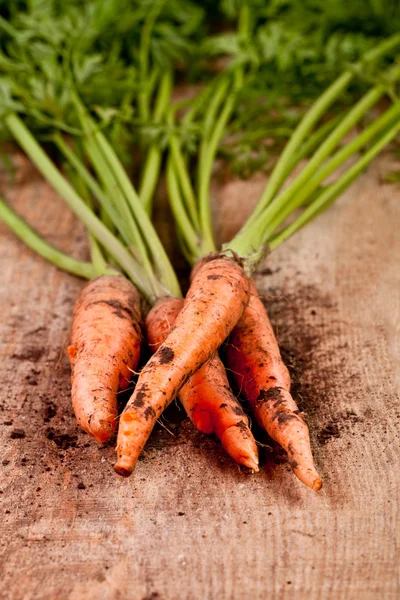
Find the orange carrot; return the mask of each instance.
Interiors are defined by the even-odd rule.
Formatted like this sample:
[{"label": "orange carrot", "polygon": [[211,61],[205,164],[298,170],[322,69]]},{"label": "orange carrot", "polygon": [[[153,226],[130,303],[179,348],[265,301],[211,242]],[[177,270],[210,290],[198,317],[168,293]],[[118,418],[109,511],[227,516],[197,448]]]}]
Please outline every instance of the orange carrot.
[{"label": "orange carrot", "polygon": [[[256,443],[249,427],[249,421],[240,404],[230,389],[224,366],[217,353],[211,358],[190,377],[180,390],[178,396],[189,417],[197,428],[204,433],[209,434],[215,433],[221,441],[224,448],[235,461],[258,472],[258,452]],[[154,353],[167,336],[184,304],[183,299],[169,297],[161,299],[147,315],[145,323],[147,338],[151,349]]]},{"label": "orange carrot", "polygon": [[103,275],[89,282],[82,290],[75,304],[72,326],[71,343],[68,349],[72,371],[72,398],[73,408],[78,422],[83,429],[101,443],[107,442],[115,431],[118,413],[116,396],[118,389],[125,389],[139,361],[141,341],[141,330],[140,325],[141,315],[139,294],[134,286],[123,276]]},{"label": "orange carrot", "polygon": [[288,454],[289,460],[295,474],[306,485],[317,491],[322,487],[322,481],[315,468],[311,451],[308,427],[299,413],[298,408],[290,393],[290,379],[288,371],[282,360],[277,342],[265,309],[253,282],[251,282],[249,303],[240,320],[233,330],[225,349],[227,362],[240,388],[252,407],[257,420],[270,436],[282,446]]},{"label": "orange carrot", "polygon": [[123,476],[129,476],[132,472],[139,456],[158,418],[166,407],[176,396],[179,390],[189,377],[213,355],[238,321],[248,303],[249,295],[249,281],[241,266],[234,260],[224,256],[213,258],[199,269],[188,292],[184,305],[168,337],[149,361],[140,374],[135,390],[120,418],[117,445],[118,458],[115,467],[116,472]]}]

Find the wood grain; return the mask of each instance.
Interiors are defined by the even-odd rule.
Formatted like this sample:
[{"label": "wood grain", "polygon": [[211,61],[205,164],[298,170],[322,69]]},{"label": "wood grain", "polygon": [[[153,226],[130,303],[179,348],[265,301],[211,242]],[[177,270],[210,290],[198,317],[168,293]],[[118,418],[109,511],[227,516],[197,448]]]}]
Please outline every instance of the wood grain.
[{"label": "wood grain", "polygon": [[[175,407],[169,427],[174,435],[159,427],[131,479],[120,480],[113,474],[114,447],[99,447],[76,428],[69,400],[69,368],[64,349],[67,342],[73,302],[82,282],[54,269],[28,251],[5,228],[0,228],[1,286],[0,360],[1,384],[0,415],[0,598],[10,600],[209,600],[270,599],[279,600],[351,600],[394,599],[399,597],[399,541],[400,305],[400,190],[378,182],[385,163],[379,162],[357,182],[333,208],[264,262],[256,281],[265,298],[293,376],[295,393],[309,421],[317,463],[325,481],[323,491],[318,495],[303,487],[294,477],[283,456],[275,447],[262,448],[262,471],[255,476],[238,469],[213,439],[197,434]],[[85,256],[84,232],[47,186],[37,177],[8,190],[6,197],[58,247]],[[217,213],[228,216],[230,199],[235,190],[221,190]],[[220,220],[220,233],[232,225],[226,216]],[[15,439],[15,429],[23,429],[25,437]],[[240,198],[246,197],[246,186],[240,187]]]}]

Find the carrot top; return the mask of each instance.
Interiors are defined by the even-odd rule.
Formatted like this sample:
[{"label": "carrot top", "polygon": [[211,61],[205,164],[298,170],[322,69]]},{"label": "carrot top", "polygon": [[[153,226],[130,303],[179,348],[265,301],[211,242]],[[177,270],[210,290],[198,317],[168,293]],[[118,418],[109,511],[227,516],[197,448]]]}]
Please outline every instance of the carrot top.
[{"label": "carrot top", "polygon": [[[116,154],[102,133],[98,130],[81,103],[77,100],[76,105],[83,127],[87,128],[87,135],[84,140],[85,149],[99,178],[95,179],[76,153],[71,152],[59,136],[56,140],[70,164],[79,177],[75,179],[75,186],[68,181],[52,161],[21,119],[14,113],[9,114],[4,121],[15,138],[54,189],[59,193],[66,203],[86,226],[93,240],[97,240],[107,252],[117,263],[150,303],[165,295],[181,296],[180,288],[174,271],[155,230]],[[97,244],[92,249],[97,257],[96,268],[91,269],[85,268],[69,261],[69,270],[74,269],[75,273],[89,278],[107,272],[106,262],[99,256],[99,248]],[[111,221],[108,227],[78,191],[78,182],[82,183],[94,193],[96,199]],[[10,223],[13,214],[14,230],[22,238],[28,230],[22,226],[22,222],[11,210],[3,205],[0,215]],[[66,261],[47,250],[46,258],[62,268],[66,267]],[[35,250],[39,251],[38,235],[36,235]]]},{"label": "carrot top", "polygon": [[[250,275],[266,252],[275,248],[330,205],[396,135],[400,128],[400,108],[396,101],[376,120],[350,141],[341,146],[345,137],[384,96],[392,100],[392,89],[400,77],[400,69],[397,64],[388,69],[377,83],[347,112],[331,117],[328,111],[340,97],[363,67],[378,60],[400,45],[400,35],[394,35],[368,52],[360,63],[351,66],[326,89],[304,116],[287,143],[253,212],[236,236],[222,247],[222,252],[234,252],[242,258],[246,270]],[[197,169],[196,178],[192,180],[188,167],[188,158],[174,131],[170,136],[167,178],[170,203],[176,222],[183,252],[192,266],[202,256],[216,249],[212,230],[209,195],[212,170],[217,153],[241,91],[244,87],[250,67],[241,64],[218,76],[201,92],[181,119],[181,124],[197,123],[202,133],[196,157]],[[238,30],[243,41],[250,35],[248,11],[244,6],[239,19]],[[351,157],[357,156],[361,150],[361,154],[351,166],[332,183],[326,183],[327,179]],[[285,227],[287,218],[300,207],[303,212],[290,224]],[[292,174],[301,160],[308,157],[309,161],[293,179]],[[171,115],[171,123],[177,120]]]}]

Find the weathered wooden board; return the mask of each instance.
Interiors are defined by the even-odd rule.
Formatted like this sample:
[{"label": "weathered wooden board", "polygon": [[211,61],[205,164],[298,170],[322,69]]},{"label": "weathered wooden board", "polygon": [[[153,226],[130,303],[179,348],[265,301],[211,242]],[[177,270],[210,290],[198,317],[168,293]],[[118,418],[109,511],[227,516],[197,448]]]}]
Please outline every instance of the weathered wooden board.
[{"label": "weathered wooden board", "polygon": [[[172,435],[160,427],[153,435],[146,454],[130,480],[119,480],[112,471],[113,447],[100,448],[76,427],[69,402],[69,369],[65,351],[73,301],[82,283],[56,270],[24,248],[5,228],[0,228],[1,285],[0,290],[0,599],[114,600],[206,600],[210,599],[339,600],[395,599],[399,597],[399,551],[400,297],[400,190],[379,182],[382,163],[374,165],[344,196],[339,203],[267,260],[257,276],[259,291],[264,294],[286,358],[292,370],[297,398],[308,416],[318,466],[324,478],[324,489],[318,495],[303,487],[292,474],[281,452],[267,447],[261,449],[263,467],[257,476],[238,469],[214,440],[196,433],[188,421],[170,412]],[[85,256],[84,232],[49,189],[33,174],[6,195],[52,242],[78,256]],[[258,183],[223,188],[217,214],[222,235],[232,223],[228,208],[239,223]]]}]

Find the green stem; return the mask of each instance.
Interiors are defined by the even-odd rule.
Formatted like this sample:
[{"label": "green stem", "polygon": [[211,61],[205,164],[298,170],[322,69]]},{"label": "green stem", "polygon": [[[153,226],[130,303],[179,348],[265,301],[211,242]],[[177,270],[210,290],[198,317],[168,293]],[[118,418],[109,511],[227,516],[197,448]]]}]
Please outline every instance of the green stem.
[{"label": "green stem", "polygon": [[157,144],[152,144],[149,148],[147,152],[143,170],[143,174],[138,192],[142,203],[146,211],[150,216],[152,209],[153,199],[159,177],[160,171],[162,154]]},{"label": "green stem", "polygon": [[182,253],[184,257],[190,266],[194,266],[198,260],[197,253],[196,256],[189,250],[186,244],[186,241],[182,234],[181,230],[178,227],[176,230],[178,242]]},{"label": "green stem", "polygon": [[[66,143],[61,135],[58,132],[54,137],[54,141],[57,147],[71,166],[75,169],[79,176],[85,183],[88,188],[112,220],[112,222],[123,237],[126,244],[130,246],[133,242],[128,232],[125,221],[120,215],[110,200],[98,183],[75,153],[71,149]],[[104,173],[104,169],[101,171]]]},{"label": "green stem", "polygon": [[[126,77],[131,83],[130,87],[124,95],[121,105],[121,112],[130,111],[136,91],[136,83],[137,71],[134,65],[126,68]],[[121,152],[123,152],[125,144],[123,143],[124,139],[124,127],[126,126],[121,119],[117,119],[113,125],[110,134],[110,138],[114,146],[121,145]]]},{"label": "green stem", "polygon": [[155,103],[153,115],[153,121],[156,123],[160,123],[164,117],[169,106],[171,96],[173,80],[172,73],[169,69],[161,78],[160,84],[157,96]]},{"label": "green stem", "polygon": [[372,140],[381,132],[386,130],[394,121],[397,122],[400,116],[400,102],[388,109],[380,118],[375,121],[353,140],[337,151],[335,155],[328,161],[309,179],[298,193],[293,196],[277,215],[275,219],[271,219],[265,232],[264,239],[268,239],[272,234],[285,220],[294,210],[303,204],[306,200],[317,188],[320,184],[324,181],[351,157]]},{"label": "green stem", "polygon": [[243,85],[243,71],[239,67],[234,74],[235,77],[233,87],[213,128],[211,136],[207,143],[202,146],[200,151],[199,172],[199,205],[201,229],[203,237],[211,244],[215,245],[213,239],[213,234],[209,193],[213,164],[222,138],[226,127],[235,105],[237,91]]},{"label": "green stem", "polygon": [[334,201],[362,172],[371,162],[397,134],[400,129],[400,123],[398,122],[380,139],[353,165],[336,182],[332,184],[324,191],[320,195],[313,203],[309,205],[295,221],[271,239],[269,243],[270,250],[273,250],[283,242],[298,231],[315,217],[328,208]]},{"label": "green stem", "polygon": [[211,137],[208,142],[201,146],[200,155],[198,186],[198,194],[200,221],[202,236],[210,248],[215,248],[214,237],[211,218],[211,212],[209,192],[213,166],[219,145],[222,138],[228,121],[233,109],[235,102],[235,91],[232,90],[215,125]]},{"label": "green stem", "polygon": [[98,276],[102,274],[106,271],[107,265],[103,255],[99,244],[96,239],[93,235],[89,233],[89,245],[91,260],[95,271]]},{"label": "green stem", "polygon": [[19,31],[7,20],[0,16],[0,28],[13,38],[17,38],[19,33]]},{"label": "green stem", "polygon": [[[151,214],[152,202],[160,172],[161,160],[162,155],[158,140],[150,145],[147,153],[140,184],[139,191],[139,196],[148,214]],[[162,76],[153,115],[153,121],[157,124],[161,122],[167,110],[171,96],[172,84],[172,73],[169,71]]]},{"label": "green stem", "polygon": [[147,251],[145,244],[137,225],[131,205],[123,187],[125,183],[110,163],[109,155],[115,163],[119,165],[120,173],[123,173],[129,184],[129,180],[124,169],[102,133],[97,129],[95,124],[80,101],[76,98],[75,103],[82,126],[86,134],[84,141],[85,147],[93,163],[99,178],[102,180],[109,195],[113,200],[120,215],[126,224],[129,232],[129,236],[136,249],[130,248],[137,252],[144,269],[151,283],[156,286],[154,272]]},{"label": "green stem", "polygon": [[139,93],[138,98],[138,105],[140,118],[144,123],[148,121],[150,112],[149,103],[149,89],[148,85],[149,57],[150,51],[151,33],[155,23],[162,9],[165,0],[161,0],[161,1],[154,3],[147,16],[143,25],[141,33],[141,40],[139,52],[140,77],[141,81],[142,89]]},{"label": "green stem", "polygon": [[212,133],[216,118],[217,113],[228,91],[230,80],[226,78],[218,78],[214,88],[212,96],[204,117],[202,126],[203,132],[202,141],[207,142]]},{"label": "green stem", "polygon": [[178,178],[171,158],[169,158],[167,164],[167,179],[168,195],[171,207],[178,230],[183,240],[187,250],[193,258],[189,261],[192,265],[199,259],[199,250],[200,246],[199,237],[192,225],[189,219],[185,209],[182,197],[180,192]]},{"label": "green stem", "polygon": [[239,13],[238,22],[238,33],[240,38],[242,42],[246,43],[248,41],[248,37],[250,32],[250,8],[247,4],[243,4],[240,9]]},{"label": "green stem", "polygon": [[21,120],[16,114],[9,114],[5,119],[5,123],[16,140],[49,183],[56,190],[79,219],[115,259],[147,299],[152,302],[158,297],[163,295],[166,291],[159,287],[156,291],[149,284],[145,272],[141,266],[115,237],[92,212],[58,170]]},{"label": "green stem", "polygon": [[84,146],[97,174],[103,185],[110,199],[112,199],[121,219],[128,232],[129,248],[142,264],[150,281],[154,281],[154,275],[144,242],[141,236],[136,222],[126,198],[117,179],[111,169],[94,135],[84,140]]},{"label": "green stem", "polygon": [[[266,228],[286,205],[290,199],[304,187],[323,162],[336,147],[342,139],[358,122],[370,108],[376,104],[386,91],[385,86],[379,85],[371,89],[355,106],[336,127],[302,170],[287,187],[271,202],[255,220],[254,215],[249,219],[229,245],[229,249],[233,250],[243,257],[254,253],[255,249],[259,250],[262,246]],[[398,77],[400,72],[397,66],[395,71],[393,71],[394,77]],[[314,106],[309,111],[313,112]]]},{"label": "green stem", "polygon": [[118,157],[102,132],[98,131],[94,123],[87,114],[82,104],[76,100],[79,115],[91,128],[91,133],[87,133],[86,140],[94,139],[104,158],[110,173],[114,178],[115,182],[127,201],[138,228],[138,232],[135,241],[140,253],[147,275],[155,287],[159,287],[148,259],[147,251],[144,245],[144,239],[151,254],[153,262],[160,284],[165,287],[166,292],[179,297],[181,292],[175,273],[153,225],[146,212],[136,191],[130,181]]},{"label": "green stem", "polygon": [[298,151],[293,154],[292,158],[288,163],[284,176],[285,180],[302,159],[307,157],[314,152],[323,141],[339,123],[340,119],[342,119],[344,115],[340,114],[325,123],[313,133],[311,134]]},{"label": "green stem", "polygon": [[[83,141],[85,152],[88,157],[101,184],[97,184],[100,193],[97,197],[104,208],[113,219],[120,234],[129,248],[135,247],[136,241],[138,236],[137,227],[125,198],[118,184],[115,180],[104,157],[95,140],[90,137],[86,137]],[[106,204],[102,203],[101,199],[105,197]]]},{"label": "green stem", "polygon": [[[201,90],[195,97],[189,100],[185,100],[177,102],[173,105],[173,112],[177,112],[177,110],[181,109],[189,105],[189,107],[185,113],[182,118],[182,124],[186,126],[190,125],[194,120],[197,114],[203,110],[204,106],[209,99],[212,94],[213,90],[213,86],[208,85]],[[216,79],[225,79],[224,73],[223,75],[219,75]]]},{"label": "green stem", "polygon": [[171,134],[169,138],[169,142],[170,150],[174,166],[180,186],[182,190],[183,197],[189,216],[191,222],[196,229],[200,229],[200,225],[198,215],[195,194],[190,179],[184,156],[183,156],[179,142],[175,135]]},{"label": "green stem", "polygon": [[[217,149],[230,113],[226,114],[226,102],[221,115],[216,123],[217,113],[228,91],[229,85],[229,78],[219,78],[215,85],[212,97],[204,117],[202,126],[203,134],[199,150],[197,169],[197,186],[199,213],[199,225],[202,237],[205,240],[208,252],[215,251],[215,246],[214,237],[211,220],[209,190],[213,166]],[[226,122],[221,122],[222,118]]]},{"label": "green stem", "polygon": [[5,223],[23,243],[39,255],[57,267],[76,276],[87,279],[91,279],[97,276],[96,270],[91,263],[75,259],[61,252],[46,242],[35,232],[0,198],[0,217]]},{"label": "green stem", "polygon": [[139,261],[142,265],[152,286],[157,286],[154,270],[148,252],[145,241],[141,234],[131,206],[126,197],[117,176],[113,171],[107,159],[99,142],[97,135],[95,135],[90,139],[86,139],[85,144],[88,153],[96,170],[98,176],[102,181],[108,194],[113,200],[118,211],[123,221],[128,225],[130,242],[129,247],[131,252]]},{"label": "green stem", "polygon": [[142,238],[145,239],[150,250],[153,260],[160,282],[171,292],[177,297],[181,294],[179,285],[175,273],[153,225],[148,216],[140,200],[118,158],[104,136],[100,133],[98,133],[100,143],[105,156],[131,207],[141,233]]},{"label": "green stem", "polygon": [[[218,83],[204,120],[204,135],[200,147],[198,169],[198,200],[201,232],[208,248],[215,249],[214,235],[212,225],[210,201],[209,193],[213,166],[218,149],[228,122],[235,105],[237,92],[243,85],[244,72],[242,67],[235,68],[233,86],[229,91],[229,80],[223,79]],[[249,8],[245,3],[239,11],[238,32],[242,44],[246,44],[248,40],[250,27],[250,13]],[[222,101],[227,94],[229,94],[217,119],[216,116]]]},{"label": "green stem", "polygon": [[400,44],[400,34],[396,34],[378,45],[377,47],[365,54],[364,59],[338,77],[336,81],[324,92],[313,105],[312,109],[308,111],[299,124],[282,153],[273,171],[263,194],[261,197],[257,206],[251,217],[251,222],[258,218],[257,217],[273,199],[276,193],[282,185],[287,175],[287,163],[291,161],[293,156],[303,141],[311,131],[314,126],[331,105],[336,101],[347,87],[357,72],[361,70],[365,64],[373,62]]},{"label": "green stem", "polygon": [[[94,236],[88,231],[88,237],[90,256],[96,275],[100,276],[107,270],[107,264],[104,258],[99,244]],[[89,191],[85,184],[84,180],[77,175],[76,171],[73,170],[69,164],[65,164],[65,168],[69,179],[78,193],[86,203],[90,210],[94,210],[92,199]]]}]

